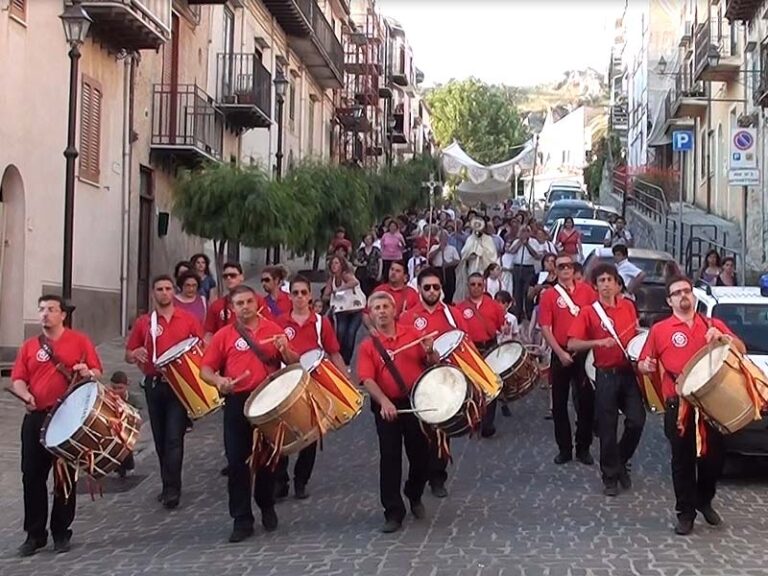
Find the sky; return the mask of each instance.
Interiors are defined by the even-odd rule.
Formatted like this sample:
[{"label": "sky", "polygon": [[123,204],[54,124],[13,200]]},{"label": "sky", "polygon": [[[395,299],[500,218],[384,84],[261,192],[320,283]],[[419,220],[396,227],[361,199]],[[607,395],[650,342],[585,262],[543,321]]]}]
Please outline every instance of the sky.
[{"label": "sky", "polygon": [[607,71],[614,32],[613,25],[625,3],[620,0],[388,0],[377,0],[379,10],[385,15],[397,19],[405,30],[414,52],[414,62],[425,74],[425,86],[473,76],[487,82],[521,86],[527,86],[559,80],[564,71],[592,67],[604,75]]}]

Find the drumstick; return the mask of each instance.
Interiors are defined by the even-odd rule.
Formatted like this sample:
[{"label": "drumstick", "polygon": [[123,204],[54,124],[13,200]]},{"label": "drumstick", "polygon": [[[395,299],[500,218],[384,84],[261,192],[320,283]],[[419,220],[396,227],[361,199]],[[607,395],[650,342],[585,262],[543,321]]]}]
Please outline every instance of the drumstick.
[{"label": "drumstick", "polygon": [[30,404],[25,399],[17,392],[12,387],[8,386],[7,385],[4,389],[4,390],[12,395],[22,402],[26,405]]},{"label": "drumstick", "polygon": [[421,413],[424,412],[433,412],[439,410],[436,408],[425,408],[421,409],[403,409],[397,410],[397,413],[400,414]]},{"label": "drumstick", "polygon": [[259,343],[261,345],[266,345],[274,342],[278,339],[284,336],[282,335],[284,334],[278,334],[280,335],[275,335],[270,337],[266,339],[260,340]]},{"label": "drumstick", "polygon": [[250,370],[246,370],[246,371],[236,378],[232,380],[230,384],[234,387],[235,385],[244,379],[251,375],[251,374]]},{"label": "drumstick", "polygon": [[417,339],[391,352],[391,355],[394,356],[401,352],[414,346],[418,344],[427,339],[434,338],[438,334],[437,330],[432,332]]}]

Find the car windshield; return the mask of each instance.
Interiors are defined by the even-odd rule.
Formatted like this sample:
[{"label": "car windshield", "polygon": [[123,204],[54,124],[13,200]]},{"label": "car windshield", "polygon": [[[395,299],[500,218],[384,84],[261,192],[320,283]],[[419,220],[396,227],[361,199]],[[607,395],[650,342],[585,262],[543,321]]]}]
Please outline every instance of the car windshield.
[{"label": "car windshield", "polygon": [[598,244],[602,245],[605,239],[606,234],[610,228],[604,225],[590,224],[576,224],[576,228],[581,232],[582,238],[582,244]]},{"label": "car windshield", "polygon": [[593,209],[589,207],[577,207],[579,208],[568,206],[553,206],[548,212],[546,220],[546,224],[550,225],[560,218],[564,218],[570,216],[573,218],[592,218],[594,213]]},{"label": "car windshield", "polygon": [[768,354],[768,343],[765,336],[768,331],[768,304],[718,304],[714,307],[712,316],[721,320],[745,343],[748,353],[755,354]]},{"label": "car windshield", "polygon": [[579,189],[574,188],[572,189],[553,189],[550,193],[549,198],[549,202],[552,203],[556,201],[567,200],[579,200],[584,198],[583,192]]}]

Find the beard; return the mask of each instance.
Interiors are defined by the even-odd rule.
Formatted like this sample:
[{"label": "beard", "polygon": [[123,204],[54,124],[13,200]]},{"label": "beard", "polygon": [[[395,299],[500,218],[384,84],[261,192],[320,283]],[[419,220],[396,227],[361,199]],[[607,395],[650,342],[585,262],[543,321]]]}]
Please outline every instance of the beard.
[{"label": "beard", "polygon": [[680,309],[684,311],[687,311],[691,309],[693,304],[690,298],[684,297],[686,298],[681,299],[680,303],[679,304]]},{"label": "beard", "polygon": [[440,295],[438,291],[438,293],[431,292],[427,295],[422,294],[422,298],[426,304],[430,305],[431,306],[436,304],[439,300]]}]

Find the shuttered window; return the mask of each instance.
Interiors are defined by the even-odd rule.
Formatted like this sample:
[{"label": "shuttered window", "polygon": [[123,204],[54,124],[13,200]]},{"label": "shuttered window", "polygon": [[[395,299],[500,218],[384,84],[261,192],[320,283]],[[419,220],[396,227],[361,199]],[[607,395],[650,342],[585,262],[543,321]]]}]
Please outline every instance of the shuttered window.
[{"label": "shuttered window", "polygon": [[26,21],[27,0],[11,0],[10,5],[10,14],[15,17],[23,21]]},{"label": "shuttered window", "polygon": [[99,182],[100,172],[101,126],[103,92],[101,86],[93,79],[83,76],[80,118],[79,174],[81,178],[93,182]]}]

